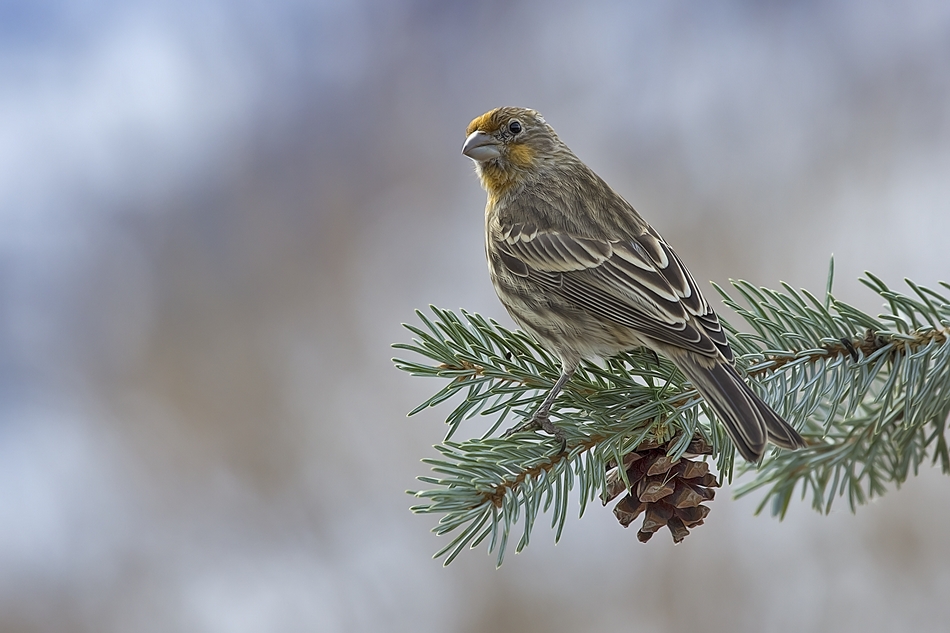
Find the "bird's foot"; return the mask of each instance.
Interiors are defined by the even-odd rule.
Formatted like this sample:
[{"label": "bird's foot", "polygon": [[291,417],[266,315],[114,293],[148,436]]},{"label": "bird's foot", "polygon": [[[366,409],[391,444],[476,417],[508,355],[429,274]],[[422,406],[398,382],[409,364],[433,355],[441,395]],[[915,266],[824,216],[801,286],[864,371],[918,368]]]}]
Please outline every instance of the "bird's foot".
[{"label": "bird's foot", "polygon": [[541,430],[551,435],[560,442],[560,453],[565,452],[567,447],[567,440],[564,432],[550,421],[548,414],[539,412],[529,419],[507,430],[502,437],[507,437],[513,434],[524,431],[533,430]]}]

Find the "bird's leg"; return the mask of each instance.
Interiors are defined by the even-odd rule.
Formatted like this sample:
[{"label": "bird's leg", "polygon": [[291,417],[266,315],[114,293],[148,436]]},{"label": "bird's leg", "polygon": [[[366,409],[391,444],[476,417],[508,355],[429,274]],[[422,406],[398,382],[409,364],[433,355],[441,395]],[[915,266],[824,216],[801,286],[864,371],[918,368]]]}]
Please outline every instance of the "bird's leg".
[{"label": "bird's leg", "polygon": [[514,433],[534,428],[538,428],[552,435],[561,442],[563,452],[566,448],[566,438],[562,430],[553,424],[549,418],[550,408],[558,395],[575,371],[577,365],[572,366],[564,366],[561,374],[535,413],[529,420],[506,431],[504,435],[506,437]]},{"label": "bird's leg", "polygon": [[660,367],[660,360],[657,352],[649,347],[642,348],[648,353],[652,355],[655,364],[658,370]]}]

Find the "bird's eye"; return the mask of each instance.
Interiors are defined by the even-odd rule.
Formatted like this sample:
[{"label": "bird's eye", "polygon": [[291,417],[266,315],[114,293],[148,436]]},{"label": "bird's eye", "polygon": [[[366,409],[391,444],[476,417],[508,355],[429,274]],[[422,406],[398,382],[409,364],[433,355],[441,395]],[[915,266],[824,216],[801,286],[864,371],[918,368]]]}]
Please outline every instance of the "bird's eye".
[{"label": "bird's eye", "polygon": [[513,120],[509,123],[508,128],[512,135],[516,135],[522,131],[522,124],[517,120]]}]

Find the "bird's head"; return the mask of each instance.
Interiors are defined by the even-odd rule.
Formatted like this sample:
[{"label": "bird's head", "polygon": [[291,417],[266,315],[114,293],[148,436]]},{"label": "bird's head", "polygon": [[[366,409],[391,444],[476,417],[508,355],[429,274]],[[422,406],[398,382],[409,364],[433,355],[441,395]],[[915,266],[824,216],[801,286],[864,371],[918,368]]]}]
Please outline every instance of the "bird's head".
[{"label": "bird's head", "polygon": [[538,112],[530,109],[511,107],[502,107],[488,112],[474,119],[467,128],[467,137],[461,152],[473,160],[483,185],[491,197],[498,197],[517,184],[522,183],[543,172],[544,168],[556,155],[560,142],[552,129]]}]

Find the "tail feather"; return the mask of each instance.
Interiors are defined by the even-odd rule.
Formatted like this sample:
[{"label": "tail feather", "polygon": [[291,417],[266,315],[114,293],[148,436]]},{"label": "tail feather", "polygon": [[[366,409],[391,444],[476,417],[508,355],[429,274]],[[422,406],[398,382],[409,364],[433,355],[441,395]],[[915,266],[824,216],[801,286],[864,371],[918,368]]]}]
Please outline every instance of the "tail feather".
[{"label": "tail feather", "polygon": [[673,360],[690,380],[718,416],[741,455],[748,461],[755,463],[761,459],[768,441],[782,448],[793,449],[805,447],[804,439],[794,429],[752,391],[733,367],[725,362],[710,364],[708,360],[684,354],[676,354]]}]

